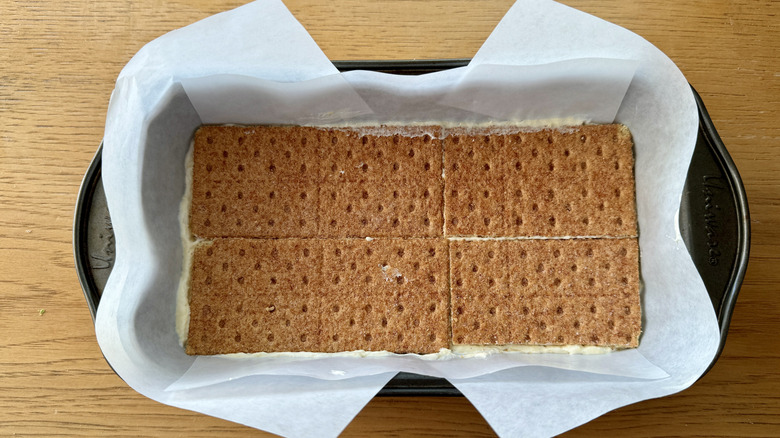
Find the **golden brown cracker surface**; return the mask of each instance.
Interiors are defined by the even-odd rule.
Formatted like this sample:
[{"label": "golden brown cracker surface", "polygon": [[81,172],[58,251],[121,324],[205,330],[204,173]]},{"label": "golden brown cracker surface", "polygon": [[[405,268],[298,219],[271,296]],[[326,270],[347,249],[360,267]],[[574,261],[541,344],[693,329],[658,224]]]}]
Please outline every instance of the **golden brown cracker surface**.
[{"label": "golden brown cracker surface", "polygon": [[321,279],[322,250],[320,242],[300,239],[240,239],[217,239],[194,248],[190,288],[190,325],[187,346],[187,354],[209,354],[264,351],[317,351]]},{"label": "golden brown cracker surface", "polygon": [[446,232],[448,236],[533,237],[590,236],[636,236],[632,141],[629,131],[620,125],[591,125],[560,130],[550,129],[501,135],[488,135],[489,128],[456,130],[448,133],[443,142],[445,153],[445,206]]},{"label": "golden brown cracker surface", "polygon": [[296,351],[335,352],[356,350],[431,353],[454,344],[597,345],[623,348],[637,346],[641,325],[632,142],[629,131],[618,124],[529,131],[488,128],[443,128],[436,126],[341,128],[265,126],[203,126],[195,133],[189,226],[194,237],[205,240],[194,249],[189,292],[190,330],[186,348],[189,354]]},{"label": "golden brown cracker surface", "polygon": [[325,240],[323,270],[326,276],[323,292],[323,311],[320,342],[322,351],[332,352],[355,350],[387,350],[397,352],[433,353],[449,346],[448,308],[449,294],[447,279],[447,242],[443,239],[425,239]]},{"label": "golden brown cracker surface", "polygon": [[623,348],[636,346],[641,328],[637,238],[624,239],[541,239],[486,241],[453,241],[450,247],[451,275],[453,283],[452,314],[453,344],[595,345]]},{"label": "golden brown cracker surface", "polygon": [[443,239],[366,240],[362,239],[263,239],[221,238],[197,247],[194,252],[190,290],[190,323],[187,351],[190,355],[263,351],[267,352],[288,351],[330,352],[357,350],[432,353],[449,346],[447,263],[447,242]]}]

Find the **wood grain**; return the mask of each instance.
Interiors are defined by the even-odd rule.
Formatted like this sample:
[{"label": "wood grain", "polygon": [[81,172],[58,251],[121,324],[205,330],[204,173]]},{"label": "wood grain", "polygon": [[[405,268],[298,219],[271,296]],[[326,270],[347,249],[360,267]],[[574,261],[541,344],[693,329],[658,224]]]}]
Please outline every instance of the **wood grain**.
[{"label": "wood grain", "polygon": [[[113,373],[102,357],[74,267],[71,237],[73,212],[80,181],[102,137],[107,102],[120,68],[147,42],[168,31],[239,5],[240,1],[74,0],[55,2],[20,0],[0,3],[0,435],[87,436],[256,436],[262,433],[233,423],[158,404],[134,392]],[[780,436],[780,302],[777,298],[780,270],[780,107],[778,2],[769,0],[645,1],[567,0],[567,4],[625,27],[645,37],[670,56],[699,91],[744,180],[751,208],[752,244],[750,264],[732,322],[728,343],[714,370],[689,389],[672,396],[623,407],[570,432],[569,436],[602,436],[606,434],[648,436]],[[434,1],[288,0],[287,5],[331,59],[415,59],[471,57],[513,2],[509,1]],[[494,433],[468,401],[462,398],[378,398],[369,403],[344,432],[344,436],[488,436]]]}]

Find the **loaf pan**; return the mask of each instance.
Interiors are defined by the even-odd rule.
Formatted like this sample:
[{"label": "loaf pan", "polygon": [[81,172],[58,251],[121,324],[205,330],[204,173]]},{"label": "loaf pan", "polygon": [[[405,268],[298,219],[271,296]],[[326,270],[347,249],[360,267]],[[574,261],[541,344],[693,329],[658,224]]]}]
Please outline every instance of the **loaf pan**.
[{"label": "loaf pan", "polygon": [[[699,117],[699,132],[681,199],[679,214],[679,227],[681,236],[704,282],[716,314],[720,330],[720,342],[718,350],[707,371],[712,368],[720,355],[725,344],[731,317],[746,270],[749,256],[750,227],[748,204],[743,185],[736,167],[718,134],[699,95],[694,88],[693,93],[698,107]],[[76,268],[89,309],[94,321],[103,288],[113,267],[115,242],[101,178],[101,144],[86,173],[80,189],[75,212],[73,241]],[[398,74],[422,74],[468,65],[468,59],[419,61],[333,61],[341,71],[366,70]],[[460,396],[460,392],[444,379],[407,373],[399,373],[379,392],[378,396]]]}]

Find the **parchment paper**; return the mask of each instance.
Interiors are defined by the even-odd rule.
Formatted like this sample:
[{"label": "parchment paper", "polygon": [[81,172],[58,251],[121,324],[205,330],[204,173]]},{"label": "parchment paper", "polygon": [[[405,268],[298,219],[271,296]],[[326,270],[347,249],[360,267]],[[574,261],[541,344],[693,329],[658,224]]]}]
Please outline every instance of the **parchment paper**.
[{"label": "parchment paper", "polygon": [[[680,391],[695,381],[714,357],[719,337],[715,316],[704,286],[675,230],[675,216],[695,141],[698,119],[690,89],[681,73],[666,56],[637,35],[588,15],[549,1],[524,0],[513,6],[468,67],[417,77],[402,77],[366,72],[338,73],[301,26],[278,0],[258,1],[170,33],[146,45],[121,72],[109,106],[104,143],[103,178],[117,242],[117,260],[101,300],[96,323],[98,341],[108,361],[131,387],[155,400],[289,436],[336,435],[399,369],[446,377],[464,393],[500,435],[555,435],[619,406]],[[630,126],[636,145],[637,196],[643,288],[643,333],[640,349],[601,356],[538,355],[504,355],[431,361],[412,355],[364,358],[191,358],[183,353],[174,329],[175,297],[182,261],[177,208],[184,190],[184,158],[194,129],[202,123],[286,123],[319,124],[382,122],[445,121],[470,123],[554,118],[596,122],[620,122]]]}]

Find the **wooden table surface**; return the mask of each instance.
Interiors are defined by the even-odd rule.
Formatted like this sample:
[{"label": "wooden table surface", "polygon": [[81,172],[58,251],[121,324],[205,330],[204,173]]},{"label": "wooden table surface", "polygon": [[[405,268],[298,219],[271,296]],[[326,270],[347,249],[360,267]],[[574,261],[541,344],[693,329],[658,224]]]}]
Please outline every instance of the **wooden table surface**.
[{"label": "wooden table surface", "polygon": [[[241,1],[92,0],[40,1],[0,1],[0,435],[258,436],[262,433],[237,424],[162,405],[137,394],[113,373],[101,355],[74,266],[72,239],[73,214],[79,185],[102,137],[108,100],[121,67],[146,43],[166,32],[239,5]],[[733,317],[727,346],[713,370],[689,389],[670,397],[642,402],[616,410],[568,433],[572,436],[632,435],[641,436],[780,436],[780,296],[780,121],[779,2],[768,0],[644,1],[570,0],[565,3],[625,27],[648,39],[674,60],[701,95],[745,182],[751,210],[752,242],[750,263]],[[351,0],[338,3],[320,0],[288,0],[287,5],[331,59],[405,59],[472,57],[513,1],[426,1]],[[378,398],[369,403],[343,433],[347,436],[383,435],[484,436],[494,433],[465,398]]]}]

